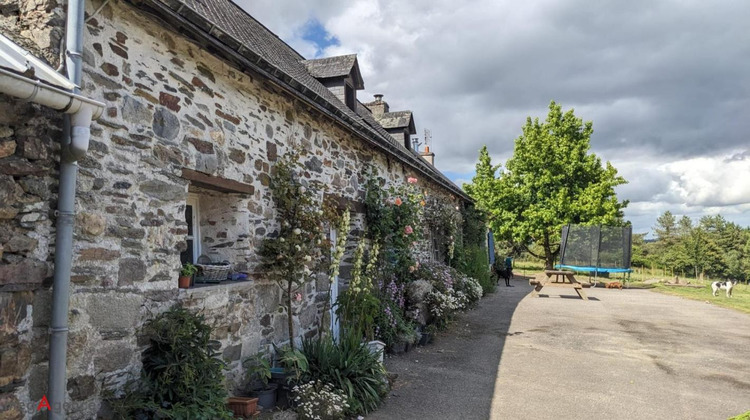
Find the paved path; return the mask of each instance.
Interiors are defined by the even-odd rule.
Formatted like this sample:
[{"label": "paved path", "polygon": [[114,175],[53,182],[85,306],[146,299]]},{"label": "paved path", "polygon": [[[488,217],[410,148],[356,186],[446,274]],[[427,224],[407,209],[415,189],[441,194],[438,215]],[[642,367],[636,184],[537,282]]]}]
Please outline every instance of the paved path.
[{"label": "paved path", "polygon": [[482,300],[479,308],[462,316],[456,325],[432,344],[386,361],[387,369],[399,375],[393,390],[383,406],[367,419],[724,419],[750,410],[750,316],[704,303],[642,290],[586,289],[591,301],[582,301],[569,289],[544,288],[541,298],[528,297],[531,288],[525,281],[515,281],[513,288],[500,287],[496,293]]}]

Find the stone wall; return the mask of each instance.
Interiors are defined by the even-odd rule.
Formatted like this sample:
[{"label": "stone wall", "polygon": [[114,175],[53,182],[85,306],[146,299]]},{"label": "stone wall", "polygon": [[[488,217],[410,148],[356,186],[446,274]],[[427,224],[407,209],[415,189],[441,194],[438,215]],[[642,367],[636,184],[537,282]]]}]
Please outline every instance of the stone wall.
[{"label": "stone wall", "polygon": [[[102,390],[117,388],[140,369],[139,353],[145,344],[139,340],[138,328],[146,319],[179,301],[208,315],[230,366],[228,377],[234,387],[242,386],[241,360],[274,343],[283,343],[287,336],[285,315],[277,312],[280,296],[277,286],[255,271],[259,243],[278,228],[269,187],[271,166],[292,144],[306,149],[304,178],[329,185],[329,193],[359,202],[363,198],[364,167],[377,167],[386,186],[403,183],[413,173],[396,160],[373,151],[371,147],[259,77],[245,75],[129,5],[113,0],[86,27],[82,94],[106,102],[106,113],[93,124],[90,152],[80,163],[70,307],[68,362],[68,396],[70,418],[95,418],[100,411]],[[0,407],[7,408],[0,418],[21,418],[22,407],[34,406],[46,392],[50,290],[54,244],[54,215],[61,118],[58,113],[0,96],[0,339]],[[180,253],[185,247],[184,211],[188,191],[201,194],[204,248],[250,272],[253,281],[179,290],[176,281]],[[309,284],[295,313],[296,330],[307,337],[317,334],[325,283]],[[181,177],[183,167],[254,186],[253,194],[231,194],[197,188]],[[419,184],[432,194],[448,195],[422,178]],[[355,234],[361,233],[362,215],[355,217]],[[38,22],[59,14],[53,6]],[[427,253],[430,245],[421,243],[417,252]],[[56,33],[56,20],[45,33]]]}]

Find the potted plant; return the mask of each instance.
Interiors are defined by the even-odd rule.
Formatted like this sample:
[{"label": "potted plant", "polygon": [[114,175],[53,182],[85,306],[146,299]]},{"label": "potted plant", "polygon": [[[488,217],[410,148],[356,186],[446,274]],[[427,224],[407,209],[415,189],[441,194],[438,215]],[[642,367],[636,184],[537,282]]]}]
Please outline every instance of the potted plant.
[{"label": "potted plant", "polygon": [[285,346],[280,349],[275,348],[278,355],[277,361],[281,366],[271,368],[271,382],[278,384],[277,393],[277,406],[283,408],[289,407],[289,398],[292,386],[300,381],[302,375],[308,372],[308,362],[306,356],[298,349],[293,349],[289,346]]},{"label": "potted plant", "polygon": [[422,327],[421,336],[419,341],[419,345],[422,346],[429,344],[432,341],[436,331],[435,326],[432,324]]},{"label": "potted plant", "polygon": [[271,368],[270,363],[261,351],[260,352],[245,361],[246,373],[250,381],[251,395],[258,398],[258,404],[264,409],[270,409],[276,406],[277,383],[268,383],[271,378]]},{"label": "potted plant", "polygon": [[256,397],[230,397],[228,400],[228,404],[229,408],[235,416],[245,418],[253,415],[256,413],[259,399]]},{"label": "potted plant", "polygon": [[180,271],[180,275],[178,279],[178,288],[188,288],[191,286],[193,274],[197,273],[197,267],[190,263],[185,263],[182,267]]}]

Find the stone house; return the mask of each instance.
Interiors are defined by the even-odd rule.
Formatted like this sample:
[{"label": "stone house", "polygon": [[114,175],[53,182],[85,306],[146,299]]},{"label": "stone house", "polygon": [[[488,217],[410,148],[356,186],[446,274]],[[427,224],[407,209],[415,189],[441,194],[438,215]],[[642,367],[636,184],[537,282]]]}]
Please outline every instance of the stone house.
[{"label": "stone house", "polygon": [[[365,87],[355,55],[307,60],[229,0],[113,0],[86,4],[80,94],[104,104],[102,115],[91,124],[87,154],[78,160],[70,286],[66,370],[68,416],[72,418],[96,418],[100,414],[102,390],[117,388],[140,368],[138,328],[149,316],[178,302],[202,310],[216,326],[224,357],[230,362],[228,381],[238,387],[242,381],[241,360],[272,343],[282,343],[287,336],[285,317],[277,312],[281,291],[256,270],[258,245],[278,227],[269,189],[269,173],[276,159],[292,146],[305,149],[305,178],[327,184],[330,197],[354,209],[355,235],[363,228],[362,203],[367,168],[376,168],[385,185],[399,185],[412,175],[430,195],[440,196],[453,207],[469,202],[470,198],[411,147],[410,138],[416,131],[411,111],[391,112],[381,96],[365,106],[355,93]],[[0,100],[0,418],[29,418],[47,389],[56,212],[62,136],[65,129],[61,112],[2,92]],[[11,43],[57,68],[66,12],[57,0],[0,0],[0,27]],[[235,270],[249,273],[251,282],[226,282],[187,289],[177,289],[177,269],[183,261],[194,261],[201,255],[233,263]],[[294,321],[301,336],[317,335],[323,285],[310,284]],[[0,59],[0,70],[66,90],[72,89],[36,64],[36,71],[20,72]],[[430,244],[419,244],[426,256]]]}]

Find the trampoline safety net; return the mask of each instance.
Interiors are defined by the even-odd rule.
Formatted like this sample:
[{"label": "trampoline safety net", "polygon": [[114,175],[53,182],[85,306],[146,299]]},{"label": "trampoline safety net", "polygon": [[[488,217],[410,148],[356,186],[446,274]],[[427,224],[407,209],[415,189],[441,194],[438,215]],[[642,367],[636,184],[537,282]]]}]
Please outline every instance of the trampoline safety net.
[{"label": "trampoline safety net", "polygon": [[632,237],[632,227],[568,225],[563,227],[561,241],[560,266],[583,271],[614,272],[630,272]]}]

